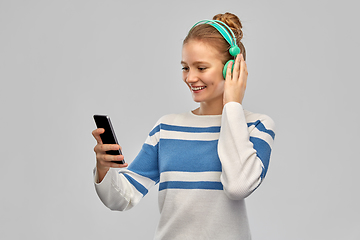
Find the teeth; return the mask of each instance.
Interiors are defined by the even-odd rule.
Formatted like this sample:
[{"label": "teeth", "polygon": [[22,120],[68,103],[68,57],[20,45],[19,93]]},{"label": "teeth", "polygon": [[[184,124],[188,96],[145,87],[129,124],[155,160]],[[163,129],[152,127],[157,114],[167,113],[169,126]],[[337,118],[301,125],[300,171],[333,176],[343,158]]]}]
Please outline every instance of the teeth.
[{"label": "teeth", "polygon": [[201,90],[205,88],[204,86],[202,87],[191,87],[192,90],[195,91]]}]

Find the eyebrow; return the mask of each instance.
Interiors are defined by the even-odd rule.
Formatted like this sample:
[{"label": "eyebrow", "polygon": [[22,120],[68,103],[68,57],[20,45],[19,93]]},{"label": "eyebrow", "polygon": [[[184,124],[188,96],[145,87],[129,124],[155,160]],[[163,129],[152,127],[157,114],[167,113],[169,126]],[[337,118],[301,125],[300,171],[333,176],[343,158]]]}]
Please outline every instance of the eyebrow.
[{"label": "eyebrow", "polygon": [[[192,64],[210,64],[208,62],[204,61],[196,61]],[[188,64],[186,62],[182,61],[181,60],[181,64]]]}]

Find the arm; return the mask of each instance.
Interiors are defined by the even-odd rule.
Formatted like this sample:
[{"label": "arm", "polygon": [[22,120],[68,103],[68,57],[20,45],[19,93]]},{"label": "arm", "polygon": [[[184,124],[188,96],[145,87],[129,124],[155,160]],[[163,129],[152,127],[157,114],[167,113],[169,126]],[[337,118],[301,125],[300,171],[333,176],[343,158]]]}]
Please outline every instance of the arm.
[{"label": "arm", "polygon": [[230,199],[238,200],[246,197],[252,193],[260,184],[264,178],[268,167],[274,135],[274,121],[265,115],[254,116],[258,119],[250,119],[248,124],[241,104],[235,102],[231,102],[224,105],[218,148],[219,157],[222,164],[222,169],[221,180],[225,192]]},{"label": "arm", "polygon": [[94,171],[94,180],[96,192],[103,203],[112,210],[117,210],[121,211],[129,209],[136,205],[147,193],[149,189],[157,183],[159,175],[157,164],[157,152],[156,135],[152,135],[150,133],[140,152],[133,162],[130,165],[128,169],[122,168],[119,172],[113,168],[109,167],[101,180],[99,168],[98,165]]}]

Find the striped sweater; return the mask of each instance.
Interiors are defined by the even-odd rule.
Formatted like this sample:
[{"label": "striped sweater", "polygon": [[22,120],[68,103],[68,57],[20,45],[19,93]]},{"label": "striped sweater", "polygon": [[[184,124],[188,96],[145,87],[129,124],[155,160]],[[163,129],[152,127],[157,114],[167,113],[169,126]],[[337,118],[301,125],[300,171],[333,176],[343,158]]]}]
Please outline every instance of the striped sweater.
[{"label": "striped sweater", "polygon": [[252,113],[242,109],[242,104],[231,102],[224,106],[222,115],[195,115],[190,112],[179,114],[166,115],[159,120],[148,136],[139,154],[127,169],[116,170],[111,168],[102,181],[97,183],[97,174],[95,170],[95,186],[98,196],[107,207],[113,210],[128,210],[137,204],[147,193],[152,186],[159,183],[159,198],[160,221],[154,239],[168,239],[172,240],[181,239],[222,239],[251,239],[244,199],[252,193],[261,183],[265,176],[267,171],[274,138],[274,122],[266,115]]}]

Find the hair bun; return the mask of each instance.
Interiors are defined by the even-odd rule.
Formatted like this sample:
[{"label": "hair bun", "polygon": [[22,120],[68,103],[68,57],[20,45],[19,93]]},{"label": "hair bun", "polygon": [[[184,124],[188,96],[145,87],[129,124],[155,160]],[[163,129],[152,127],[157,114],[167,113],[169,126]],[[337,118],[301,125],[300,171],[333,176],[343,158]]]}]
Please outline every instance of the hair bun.
[{"label": "hair bun", "polygon": [[218,20],[223,22],[230,27],[230,28],[234,33],[238,41],[239,39],[239,41],[243,38],[242,25],[240,19],[235,15],[231,13],[227,12],[224,14],[218,14],[213,17],[213,20]]}]

